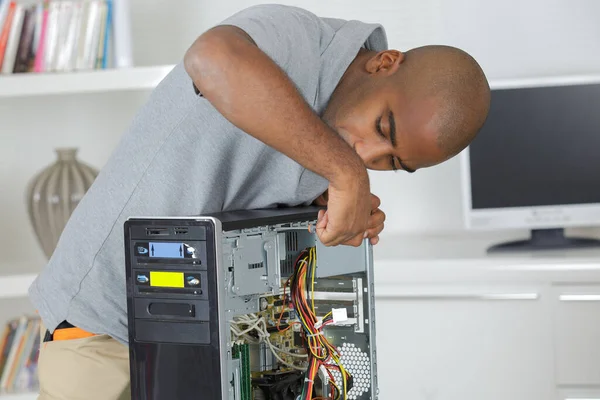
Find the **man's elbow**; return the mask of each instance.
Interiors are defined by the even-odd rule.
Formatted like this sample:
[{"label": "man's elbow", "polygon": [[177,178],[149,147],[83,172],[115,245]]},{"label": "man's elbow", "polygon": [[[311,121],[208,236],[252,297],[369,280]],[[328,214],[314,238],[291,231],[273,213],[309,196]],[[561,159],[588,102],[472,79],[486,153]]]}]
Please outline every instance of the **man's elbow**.
[{"label": "man's elbow", "polygon": [[200,91],[208,95],[213,87],[220,79],[215,79],[229,67],[235,64],[235,57],[239,56],[243,53],[244,47],[250,44],[249,38],[243,31],[238,28],[230,26],[218,26],[207,31],[197,38],[184,55],[183,63],[186,71]]},{"label": "man's elbow", "polygon": [[199,37],[193,44],[186,52],[184,55],[183,60],[184,67],[189,76],[194,80],[194,76],[197,74],[198,68],[198,64],[200,63],[199,56],[198,52],[197,52]]},{"label": "man's elbow", "polygon": [[209,72],[215,68],[214,65],[219,63],[219,52],[217,51],[218,43],[218,36],[210,33],[210,31],[198,37],[185,53],[183,60],[185,70],[192,79],[195,85],[202,91],[209,89],[204,87],[204,78]]}]

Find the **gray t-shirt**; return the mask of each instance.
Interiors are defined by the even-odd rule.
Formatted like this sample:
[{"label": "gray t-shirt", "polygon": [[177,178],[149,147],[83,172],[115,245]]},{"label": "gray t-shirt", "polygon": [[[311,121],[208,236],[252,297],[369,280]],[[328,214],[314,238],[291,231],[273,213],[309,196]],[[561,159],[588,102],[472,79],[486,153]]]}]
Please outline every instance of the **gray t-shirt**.
[{"label": "gray t-shirt", "polygon": [[[130,216],[191,216],[224,210],[265,208],[281,205],[292,206],[308,204],[327,189],[327,181],[229,123],[207,100],[196,94],[191,80],[180,62],[157,87],[137,114],[112,155],[71,217],[49,262],[29,289],[30,298],[50,332],[64,319],[82,329],[99,334],[108,334],[124,344],[128,342],[123,223]],[[380,25],[320,18],[302,9],[277,5],[261,5],[240,12],[221,23],[237,26],[246,31],[263,51],[271,57],[291,78],[305,99],[317,113],[321,114],[341,77],[362,46],[379,51],[387,48],[385,33]]]}]

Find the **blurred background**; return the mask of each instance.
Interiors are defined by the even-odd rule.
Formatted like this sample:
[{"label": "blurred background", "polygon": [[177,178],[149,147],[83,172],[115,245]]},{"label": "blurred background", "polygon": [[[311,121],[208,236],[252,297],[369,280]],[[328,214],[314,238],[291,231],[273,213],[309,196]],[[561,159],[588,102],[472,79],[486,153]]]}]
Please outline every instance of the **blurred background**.
[{"label": "blurred background", "polygon": [[[578,186],[566,184],[581,175],[565,175],[556,181],[546,178],[546,184],[574,194],[570,208],[548,197],[547,204],[524,203],[516,208],[509,198],[505,203],[473,209],[474,192],[505,183],[491,170],[504,168],[503,164],[485,164],[490,146],[480,143],[476,166],[466,152],[439,166],[410,174],[372,173],[372,192],[380,196],[388,221],[380,244],[375,247],[376,273],[379,286],[378,335],[381,398],[420,400],[537,400],[600,399],[600,284],[600,252],[594,249],[551,249],[489,253],[490,245],[529,237],[532,229],[565,228],[567,234],[600,239],[597,190],[578,196],[587,187],[600,186],[600,164],[578,166],[592,172]],[[68,51],[50,43],[40,60],[19,45],[21,37],[6,27],[5,52],[0,84],[0,325],[20,315],[34,313],[25,296],[27,287],[47,259],[30,217],[32,199],[27,186],[57,160],[56,148],[77,148],[76,160],[99,171],[151,91],[199,34],[233,13],[259,2],[240,0],[214,2],[203,0],[115,0],[111,9],[114,38],[103,40],[110,15],[101,2],[84,10],[90,18],[88,28],[71,25],[59,5],[49,7],[48,24],[56,23],[57,36],[73,46],[73,34],[81,31],[88,45]],[[449,44],[466,50],[480,63],[493,87],[514,89],[600,80],[600,2],[593,0],[507,0],[500,2],[468,0],[371,0],[283,1],[279,3],[303,7],[321,16],[381,23],[386,30],[390,47],[402,50],[428,44]],[[22,22],[18,30],[35,43],[43,12],[37,1],[1,1],[5,13]],[[515,107],[492,121],[497,132],[507,128],[501,124],[519,114],[517,101],[527,98],[531,113],[548,114],[531,99],[545,99],[547,92],[517,93],[499,100]],[[571,92],[552,110],[577,110],[579,104],[600,110],[598,89],[589,93]],[[547,146],[559,146],[544,141],[542,132],[531,132],[532,160]],[[585,160],[600,159],[599,141],[578,142],[592,152]],[[600,136],[600,127],[588,112],[585,129]],[[531,181],[540,181],[540,171],[524,171]],[[35,385],[23,384],[20,391],[34,391]],[[524,128],[517,136],[525,141],[529,131]],[[561,124],[575,117],[564,113]],[[13,394],[13,398],[36,398]]]}]

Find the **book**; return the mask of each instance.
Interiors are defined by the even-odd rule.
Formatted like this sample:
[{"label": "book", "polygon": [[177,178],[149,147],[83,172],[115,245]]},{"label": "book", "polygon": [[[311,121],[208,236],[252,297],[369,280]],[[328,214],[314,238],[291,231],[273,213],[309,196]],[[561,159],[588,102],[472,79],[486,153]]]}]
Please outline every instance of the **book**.
[{"label": "book", "polygon": [[8,43],[12,24],[16,10],[17,5],[16,1],[12,0],[8,6],[8,8],[6,11],[6,15],[3,22],[3,25],[0,29],[0,71],[4,65],[4,61],[6,50]]},{"label": "book", "polygon": [[2,74],[12,73],[14,66],[17,51],[21,34],[21,30],[23,25],[24,11],[25,10],[23,5],[17,3],[15,6],[12,18],[8,37],[5,48],[5,52],[3,60],[2,69]]},{"label": "book", "polygon": [[129,0],[0,0],[0,70],[2,74],[66,72],[132,66]]},{"label": "book", "polygon": [[35,24],[35,14],[36,10],[35,6],[30,6],[25,9],[25,13],[23,19],[23,25],[16,54],[13,71],[14,73],[27,72],[33,67],[32,62],[31,49],[33,45],[33,40]]},{"label": "book", "polygon": [[37,374],[37,367],[41,337],[41,319],[37,316],[22,316],[9,321],[6,325],[0,338],[0,394],[26,392],[36,391],[39,387],[39,382]]}]

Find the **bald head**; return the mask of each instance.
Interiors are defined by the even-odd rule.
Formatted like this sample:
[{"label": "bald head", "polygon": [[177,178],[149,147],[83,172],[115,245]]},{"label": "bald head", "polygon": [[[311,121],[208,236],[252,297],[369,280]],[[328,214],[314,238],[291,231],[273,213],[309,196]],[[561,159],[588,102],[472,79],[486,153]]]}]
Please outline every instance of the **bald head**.
[{"label": "bald head", "polygon": [[404,61],[395,76],[408,102],[414,105],[423,104],[423,101],[434,104],[436,111],[433,119],[434,129],[437,133],[437,146],[449,157],[454,156],[468,146],[478,133],[486,119],[490,102],[490,89],[484,73],[478,63],[468,53],[453,47],[435,45],[412,49],[405,53]]},{"label": "bald head", "polygon": [[437,165],[452,157],[469,145],[482,126],[487,116],[490,100],[490,90],[485,75],[475,60],[462,50],[446,46],[426,46],[413,49],[405,53],[393,49],[377,52],[364,49],[360,51],[337,85],[321,118],[353,147],[368,168],[375,170],[388,170],[401,169],[409,172]]}]

